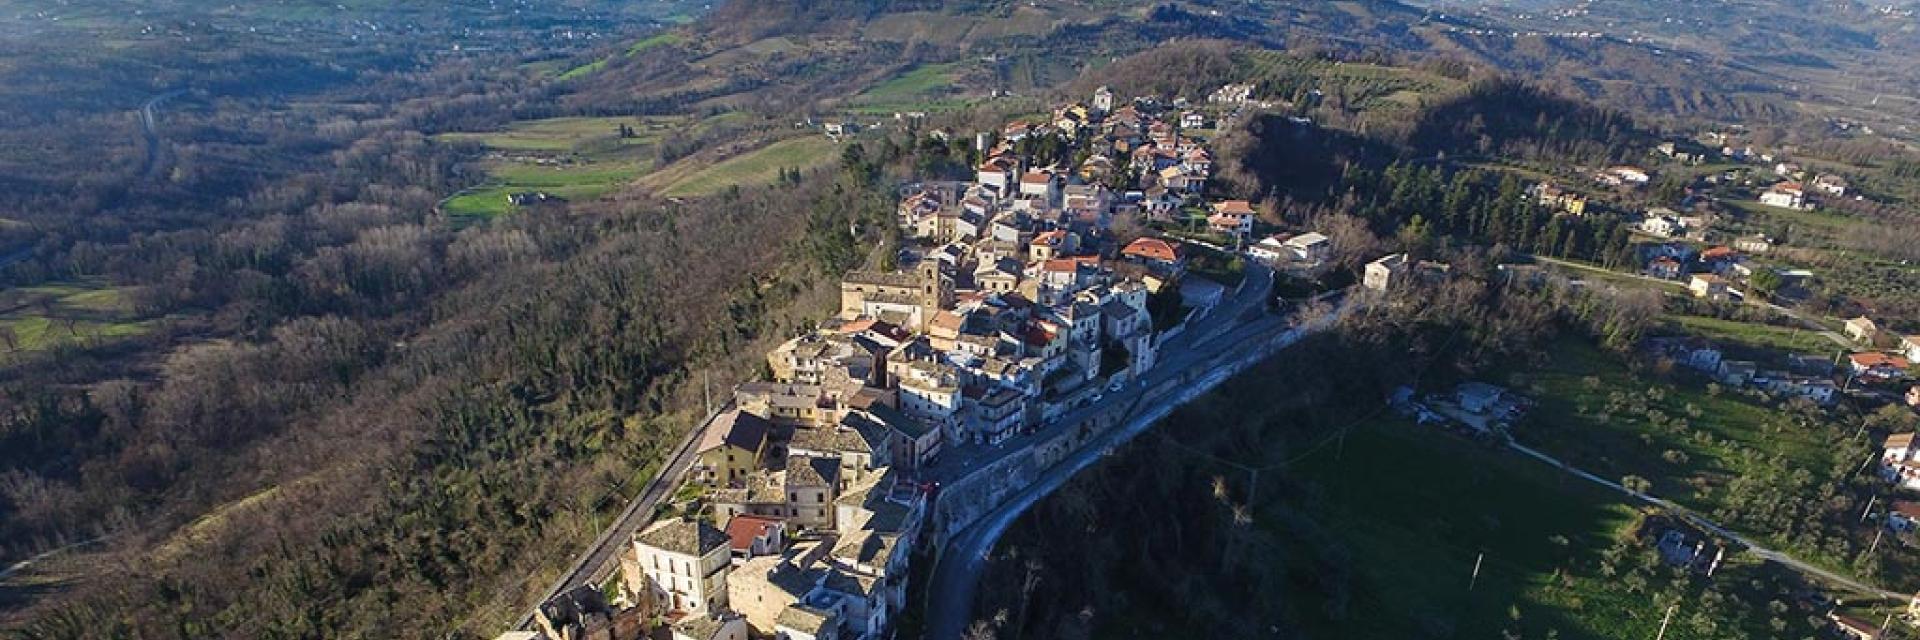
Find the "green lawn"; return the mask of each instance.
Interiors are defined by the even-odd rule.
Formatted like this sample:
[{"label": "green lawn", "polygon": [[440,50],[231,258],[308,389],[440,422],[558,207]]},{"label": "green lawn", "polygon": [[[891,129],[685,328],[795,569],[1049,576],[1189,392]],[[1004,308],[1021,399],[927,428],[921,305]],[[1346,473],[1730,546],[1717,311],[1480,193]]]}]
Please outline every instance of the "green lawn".
[{"label": "green lawn", "polygon": [[[497,150],[563,160],[566,164],[546,165],[519,158],[487,161],[484,166],[491,181],[449,197],[442,205],[443,212],[456,217],[488,217],[509,213],[508,194],[536,190],[569,199],[593,199],[632,181],[652,166],[645,150],[673,128],[686,126],[687,118],[669,117],[566,117],[515,122],[498,131],[445,133],[435,137],[440,140],[476,142]],[[621,125],[631,128],[635,135],[625,138],[618,137]]]},{"label": "green lawn", "polygon": [[1787,354],[1833,354],[1838,346],[1812,330],[1749,322],[1744,322],[1689,315],[1667,315],[1663,323],[1670,329],[1701,337],[1721,345],[1735,345],[1746,349],[1778,352],[1778,360],[1783,360]]},{"label": "green lawn", "polygon": [[[1550,346],[1544,368],[1514,373],[1511,378],[1526,381],[1521,390],[1539,403],[1515,431],[1515,438],[1602,477],[1617,479],[1632,475],[1650,480],[1653,493],[1710,517],[1728,504],[1730,483],[1737,477],[1768,477],[1780,467],[1807,471],[1815,484],[1825,482],[1835,463],[1834,435],[1827,424],[1801,425],[1792,413],[1764,405],[1741,390],[1723,389],[1716,395],[1711,384],[1684,374],[1669,382],[1632,374],[1620,358],[1576,339],[1563,339]],[[1802,549],[1770,532],[1750,530],[1745,532],[1793,550],[1801,559],[1844,571],[1847,563],[1822,549]]]},{"label": "green lawn", "polygon": [[918,66],[873,86],[860,94],[859,99],[871,102],[896,102],[949,92],[953,85],[953,73],[958,64],[949,63]]},{"label": "green lawn", "polygon": [[[1347,616],[1335,620],[1312,598],[1292,605],[1312,637],[1397,639],[1426,637],[1499,638],[1503,630],[1519,629],[1525,638],[1600,639],[1650,638],[1658,631],[1661,611],[1649,604],[1650,594],[1635,592],[1600,569],[1602,552],[1638,528],[1638,514],[1621,496],[1544,466],[1394,418],[1363,424],[1348,433],[1340,455],[1311,455],[1293,470],[1313,498],[1308,512],[1351,552],[1354,592]],[[1764,570],[1735,555],[1720,575],[1734,586]],[[1682,622],[1667,631],[1669,639],[1701,638]],[[1765,630],[1765,620],[1720,620],[1722,624]],[[1804,613],[1785,616],[1795,630],[1804,627]],[[1436,636],[1427,624],[1450,625],[1452,633]],[[1478,580],[1472,578],[1475,562],[1484,553]],[[1296,566],[1306,558],[1281,559]],[[1280,532],[1287,527],[1262,523]],[[1640,557],[1652,550],[1636,548]]]},{"label": "green lawn", "polygon": [[672,32],[663,32],[635,42],[627,48],[626,55],[633,56],[654,48],[682,43],[683,39],[680,34]]},{"label": "green lawn", "polygon": [[607,65],[608,61],[604,59],[574,67],[560,74],[557,79],[564,81],[576,79],[596,72],[602,69]]},{"label": "green lawn", "polygon": [[[552,152],[604,152],[603,147],[647,144],[656,141],[669,128],[684,125],[686,119],[675,117],[563,117],[513,122],[501,131],[444,133],[434,137],[443,141],[472,141],[503,151]],[[617,137],[621,124],[635,129],[636,137],[623,139]]]},{"label": "green lawn", "polygon": [[143,334],[155,328],[152,320],[139,318],[132,307],[129,289],[110,286],[103,282],[88,280],[0,290],[0,328],[11,334],[11,344],[0,339],[0,360],[8,360],[61,346],[93,344]]},{"label": "green lawn", "polygon": [[674,197],[689,197],[716,194],[733,185],[768,184],[777,180],[781,169],[808,169],[831,164],[839,159],[839,148],[837,143],[822,136],[809,136],[785,140],[712,164],[705,164],[693,159],[664,168],[643,178],[640,183],[657,189],[663,195]]},{"label": "green lawn", "polygon": [[1861,220],[1827,210],[1805,211],[1768,206],[1755,201],[1725,200],[1726,204],[1744,213],[1747,220],[1731,229],[1736,232],[1758,231],[1777,234],[1783,231],[1794,246],[1834,248],[1853,227],[1865,223]]}]

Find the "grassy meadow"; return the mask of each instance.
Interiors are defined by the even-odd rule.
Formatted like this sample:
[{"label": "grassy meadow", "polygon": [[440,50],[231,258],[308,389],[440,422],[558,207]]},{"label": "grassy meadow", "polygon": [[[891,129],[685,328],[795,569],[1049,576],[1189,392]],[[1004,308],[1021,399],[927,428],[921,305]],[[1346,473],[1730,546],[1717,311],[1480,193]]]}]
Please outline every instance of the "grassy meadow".
[{"label": "grassy meadow", "polygon": [[139,318],[133,307],[130,289],[109,286],[95,281],[73,281],[64,283],[0,290],[0,339],[0,360],[9,360],[63,346],[96,344],[146,333],[154,328],[153,321]]}]

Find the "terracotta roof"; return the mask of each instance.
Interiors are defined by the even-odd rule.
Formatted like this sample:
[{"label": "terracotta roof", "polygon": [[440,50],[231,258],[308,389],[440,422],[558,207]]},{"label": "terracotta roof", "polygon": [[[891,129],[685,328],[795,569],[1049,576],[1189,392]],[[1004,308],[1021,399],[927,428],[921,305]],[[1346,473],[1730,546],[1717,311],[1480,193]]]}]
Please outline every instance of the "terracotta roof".
[{"label": "terracotta roof", "polygon": [[1052,230],[1036,235],[1032,241],[1032,244],[1038,244],[1053,245],[1063,242],[1066,237],[1066,232],[1063,230]]},{"label": "terracotta roof", "polygon": [[965,317],[952,311],[942,310],[937,312],[931,320],[930,325],[935,328],[950,329],[957,331],[964,323]]},{"label": "terracotta roof", "polygon": [[1178,250],[1176,246],[1162,239],[1149,237],[1141,237],[1128,244],[1122,251],[1123,255],[1145,259],[1166,262],[1172,262],[1177,261],[1179,257]]},{"label": "terracotta roof", "polygon": [[1079,260],[1068,258],[1054,259],[1047,260],[1042,263],[1041,270],[1049,272],[1076,272],[1081,264]]},{"label": "terracotta roof", "polygon": [[1216,213],[1228,215],[1253,215],[1255,212],[1249,201],[1243,200],[1229,200],[1213,204]]},{"label": "terracotta roof", "polygon": [[1733,256],[1735,252],[1730,247],[1722,246],[1716,246],[1708,249],[1701,254],[1702,260],[1711,260],[1727,258]]},{"label": "terracotta roof", "polygon": [[747,514],[735,515],[728,523],[725,532],[730,540],[731,548],[738,551],[746,551],[751,549],[755,539],[766,535],[768,530],[780,524],[782,520],[775,518]]},{"label": "terracotta roof", "polygon": [[1907,433],[1899,433],[1888,436],[1884,442],[1884,448],[1910,448],[1914,441],[1915,437],[1915,433],[1909,432]]},{"label": "terracotta roof", "polygon": [[1052,176],[1042,172],[1032,171],[1022,175],[1021,182],[1024,184],[1046,184],[1052,182]]},{"label": "terracotta roof", "polygon": [[1855,366],[1863,368],[1873,368],[1883,366],[1889,366],[1900,369],[1907,369],[1910,363],[1903,357],[1874,352],[1853,354],[1848,357]]},{"label": "terracotta roof", "polygon": [[1908,501],[1894,501],[1890,509],[1892,513],[1896,513],[1911,519],[1920,519],[1920,502]]}]

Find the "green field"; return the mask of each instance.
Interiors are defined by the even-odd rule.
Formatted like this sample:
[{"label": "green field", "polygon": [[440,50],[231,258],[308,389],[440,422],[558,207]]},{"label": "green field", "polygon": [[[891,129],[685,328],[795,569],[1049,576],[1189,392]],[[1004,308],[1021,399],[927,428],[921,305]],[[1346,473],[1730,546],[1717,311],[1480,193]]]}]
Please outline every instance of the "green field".
[{"label": "green field", "polygon": [[869,103],[908,103],[949,93],[954,87],[954,72],[959,65],[955,63],[921,65],[873,86],[860,94],[858,100]]},{"label": "green field", "polygon": [[[1728,504],[1730,482],[1739,477],[1768,477],[1781,467],[1807,471],[1815,482],[1825,481],[1835,463],[1832,427],[1824,424],[1801,424],[1794,414],[1770,407],[1736,389],[1722,389],[1686,374],[1672,381],[1645,378],[1629,370],[1619,358],[1577,339],[1562,339],[1548,348],[1545,366],[1509,376],[1527,382],[1522,391],[1539,402],[1515,431],[1516,438],[1599,476],[1617,479],[1633,474],[1651,481],[1651,492],[1709,516]],[[1839,559],[1802,551],[1802,559],[1837,568],[1845,565]],[[1765,539],[1772,539],[1769,531],[1748,531]]]},{"label": "green field", "polygon": [[[1292,606],[1313,637],[1374,638],[1498,638],[1503,630],[1518,630],[1527,638],[1597,639],[1650,638],[1657,632],[1662,611],[1650,604],[1650,593],[1638,593],[1599,569],[1603,552],[1636,529],[1639,518],[1623,497],[1542,465],[1395,419],[1372,422],[1354,428],[1345,439],[1341,455],[1312,455],[1294,469],[1313,498],[1312,516],[1351,552],[1355,595],[1343,619],[1326,616],[1323,605],[1310,599]],[[1736,561],[1721,576],[1755,575],[1759,568]],[[1667,632],[1672,639],[1700,637],[1681,622]],[[1634,546],[1625,565],[1639,565],[1652,551]],[[1764,630],[1764,619],[1720,621]],[[1794,629],[1804,626],[1803,615],[1787,615]],[[1434,634],[1432,623],[1451,626],[1450,634]],[[1478,580],[1472,578],[1475,561],[1484,552]],[[1282,558],[1281,563],[1296,566],[1307,558]]]},{"label": "green field", "polygon": [[689,159],[661,169],[642,178],[639,184],[655,189],[662,195],[673,197],[688,197],[716,194],[734,185],[770,184],[776,182],[782,169],[809,169],[832,164],[839,159],[838,143],[821,136],[809,136],[781,141],[716,163],[705,163],[697,159]]},{"label": "green field", "polygon": [[1664,324],[1670,329],[1701,337],[1721,345],[1734,345],[1750,350],[1762,350],[1778,352],[1779,360],[1790,354],[1833,354],[1839,347],[1820,334],[1810,330],[1689,315],[1670,315],[1665,317]]},{"label": "green field", "polygon": [[1836,248],[1853,228],[1864,223],[1862,220],[1826,210],[1804,211],[1769,206],[1753,201],[1729,200],[1723,202],[1744,214],[1746,220],[1729,228],[1733,233],[1764,232],[1785,238],[1796,247]]},{"label": "green field", "polygon": [[637,41],[628,47],[626,55],[633,56],[658,47],[679,44],[684,40],[678,33],[670,32],[663,32],[647,38]]},{"label": "green field", "polygon": [[132,306],[129,289],[113,287],[93,280],[0,290],[0,329],[10,340],[0,340],[0,360],[10,360],[30,353],[67,345],[89,345],[142,334],[154,329],[153,322],[138,318]]},{"label": "green field", "polygon": [[[655,141],[666,129],[685,124],[684,117],[567,117],[515,122],[500,131],[444,133],[434,137],[439,141],[476,141],[496,150],[539,152],[597,152],[602,147],[646,144]],[[633,128],[637,136],[632,138],[618,138],[619,127],[623,124]]]},{"label": "green field", "polygon": [[605,68],[608,62],[605,58],[596,61],[571,68],[560,74],[557,78],[560,80],[571,80],[586,76]]},{"label": "green field", "polygon": [[[553,159],[562,164],[539,164],[528,158],[491,159],[483,163],[491,181],[452,196],[442,203],[442,211],[454,217],[491,217],[512,211],[507,199],[512,193],[538,191],[572,200],[596,198],[634,180],[652,166],[645,150],[670,130],[687,124],[687,119],[679,117],[566,117],[515,122],[499,131],[446,133],[435,137],[440,141],[478,143],[499,151]],[[623,124],[633,130],[633,137],[620,138],[619,129]]]}]

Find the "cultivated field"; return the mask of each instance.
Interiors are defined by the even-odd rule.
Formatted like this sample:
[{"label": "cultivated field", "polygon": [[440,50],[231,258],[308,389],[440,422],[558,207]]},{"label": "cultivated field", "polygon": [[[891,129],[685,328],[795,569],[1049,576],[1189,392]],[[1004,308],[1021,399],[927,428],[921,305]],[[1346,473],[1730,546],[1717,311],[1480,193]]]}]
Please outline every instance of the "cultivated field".
[{"label": "cultivated field", "polygon": [[91,281],[78,281],[65,283],[8,289],[0,293],[0,361],[9,360],[62,346],[95,344],[145,333],[153,328],[152,322],[138,318],[130,299],[131,290]]},{"label": "cultivated field", "polygon": [[716,194],[733,185],[769,184],[777,180],[781,170],[803,170],[828,165],[838,160],[839,148],[837,143],[822,136],[808,136],[781,141],[717,162],[711,162],[698,158],[691,158],[661,169],[642,178],[638,183],[668,197],[688,197]]}]

